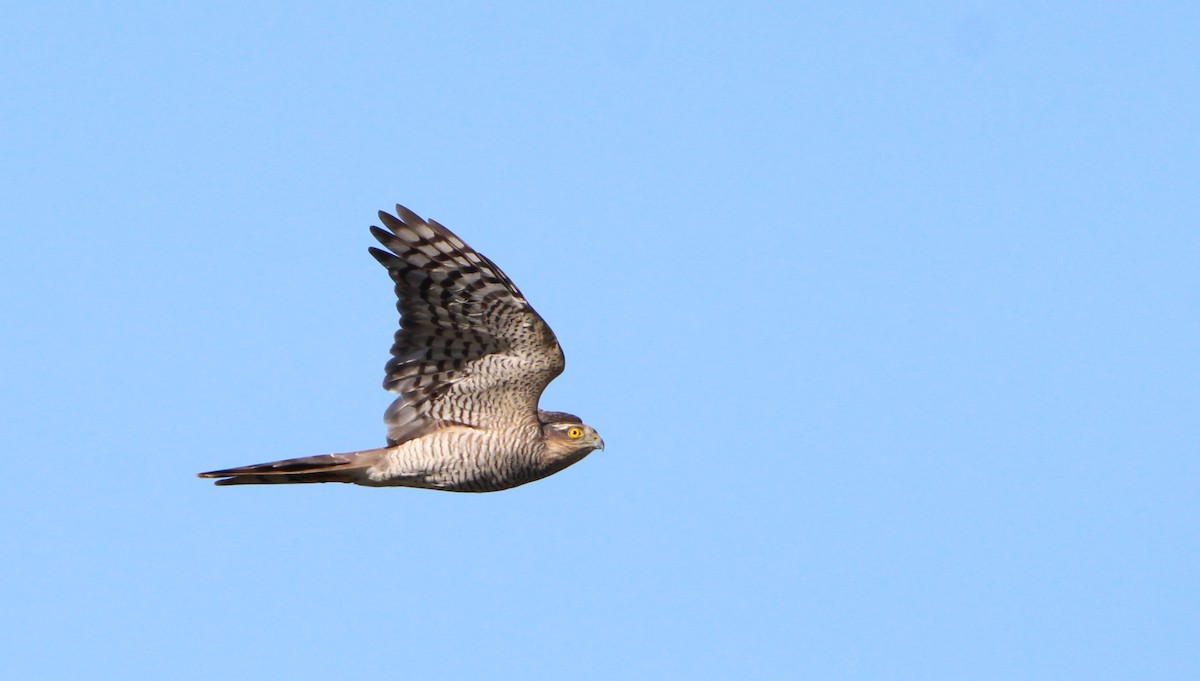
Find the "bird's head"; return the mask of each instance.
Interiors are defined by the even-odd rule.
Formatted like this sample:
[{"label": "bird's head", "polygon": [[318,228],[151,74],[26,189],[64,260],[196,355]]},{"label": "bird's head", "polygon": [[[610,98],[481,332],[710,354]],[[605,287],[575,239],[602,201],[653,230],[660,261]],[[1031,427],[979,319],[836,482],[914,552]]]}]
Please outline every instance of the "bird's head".
[{"label": "bird's head", "polygon": [[583,423],[578,417],[560,412],[550,412],[540,411],[539,415],[547,449],[547,463],[560,467],[565,467],[578,461],[591,452],[604,449],[604,442],[595,429]]}]

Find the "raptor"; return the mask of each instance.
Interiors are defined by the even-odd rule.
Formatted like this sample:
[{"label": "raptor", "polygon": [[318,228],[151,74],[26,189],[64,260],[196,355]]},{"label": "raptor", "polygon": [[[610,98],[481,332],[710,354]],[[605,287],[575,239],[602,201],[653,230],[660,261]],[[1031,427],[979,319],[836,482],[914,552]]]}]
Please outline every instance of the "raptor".
[{"label": "raptor", "polygon": [[370,231],[386,250],[372,247],[369,253],[386,268],[395,285],[400,323],[386,368],[384,388],[400,395],[385,412],[388,445],[377,449],[303,457],[201,473],[200,478],[217,478],[217,485],[341,482],[375,487],[400,486],[460,492],[490,492],[511,488],[549,476],[604,448],[604,442],[596,431],[571,414],[541,410],[538,405],[543,389],[564,370],[564,356],[553,332],[502,270],[443,226],[397,204],[395,216],[381,211],[378,216],[384,227],[373,226]]}]

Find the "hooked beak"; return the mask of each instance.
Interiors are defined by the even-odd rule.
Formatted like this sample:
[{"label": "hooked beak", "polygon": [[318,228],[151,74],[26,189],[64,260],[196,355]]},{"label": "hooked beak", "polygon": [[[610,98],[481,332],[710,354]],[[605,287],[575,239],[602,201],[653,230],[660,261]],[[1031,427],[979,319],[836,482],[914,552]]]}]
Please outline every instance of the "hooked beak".
[{"label": "hooked beak", "polygon": [[600,450],[600,451],[604,450],[605,445],[603,439],[597,435],[596,442],[596,450]]}]

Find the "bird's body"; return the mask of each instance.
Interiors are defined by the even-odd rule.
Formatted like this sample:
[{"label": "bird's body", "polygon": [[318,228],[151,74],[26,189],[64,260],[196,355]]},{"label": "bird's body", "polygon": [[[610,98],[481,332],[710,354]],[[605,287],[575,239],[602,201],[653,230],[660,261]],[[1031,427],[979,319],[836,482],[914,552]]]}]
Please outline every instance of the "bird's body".
[{"label": "bird's body", "polygon": [[346,482],[369,486],[403,486],[465,492],[487,492],[511,488],[556,473],[604,445],[597,432],[570,414],[538,410],[538,400],[546,385],[564,370],[563,354],[553,333],[502,271],[435,221],[427,221],[397,205],[398,218],[381,212],[379,217],[390,232],[373,226],[371,231],[388,250],[370,249],[394,280],[401,320],[386,370],[385,388],[401,394],[385,413],[389,446],[365,451],[305,457],[204,473],[200,477],[219,478],[217,485],[331,482]]},{"label": "bird's body", "polygon": [[[534,481],[555,473],[581,458],[554,456],[541,441],[540,425],[485,432],[463,426],[451,426],[443,430],[440,436],[425,441],[415,440],[388,449],[377,464],[367,470],[367,481],[359,483],[376,486],[417,486],[450,491],[481,492],[501,490]],[[508,448],[496,447],[496,442],[513,443]],[[529,443],[533,446],[524,446],[515,443]]]}]

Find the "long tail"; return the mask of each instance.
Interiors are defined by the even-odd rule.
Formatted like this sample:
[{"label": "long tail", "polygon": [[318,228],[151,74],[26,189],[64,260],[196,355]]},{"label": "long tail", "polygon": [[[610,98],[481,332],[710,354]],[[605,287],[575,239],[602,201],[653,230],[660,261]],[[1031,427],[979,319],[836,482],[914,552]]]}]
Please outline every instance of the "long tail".
[{"label": "long tail", "polygon": [[219,486],[250,484],[281,484],[337,482],[350,483],[358,480],[364,471],[379,460],[385,449],[364,450],[366,451],[303,457],[208,472],[197,474],[202,478],[219,478],[215,484]]}]

